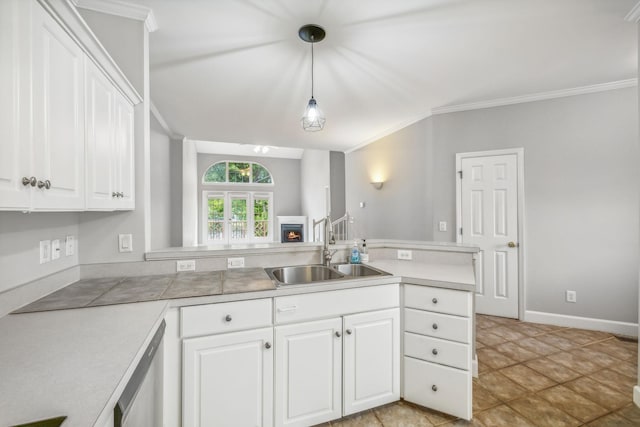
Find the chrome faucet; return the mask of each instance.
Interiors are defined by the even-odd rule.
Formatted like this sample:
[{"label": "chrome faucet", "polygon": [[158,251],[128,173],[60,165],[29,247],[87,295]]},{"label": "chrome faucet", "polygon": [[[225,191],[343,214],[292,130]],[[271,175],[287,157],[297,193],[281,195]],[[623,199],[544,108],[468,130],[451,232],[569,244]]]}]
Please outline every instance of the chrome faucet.
[{"label": "chrome faucet", "polygon": [[323,263],[326,267],[330,267],[332,256],[338,251],[336,250],[330,251],[329,246],[330,241],[335,242],[333,239],[333,234],[331,218],[328,214],[324,219],[324,243],[322,255],[323,257]]}]

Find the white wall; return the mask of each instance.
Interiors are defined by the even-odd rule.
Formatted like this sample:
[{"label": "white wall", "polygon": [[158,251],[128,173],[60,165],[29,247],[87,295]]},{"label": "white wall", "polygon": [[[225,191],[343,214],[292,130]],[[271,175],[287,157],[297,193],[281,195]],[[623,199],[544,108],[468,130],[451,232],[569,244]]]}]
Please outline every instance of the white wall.
[{"label": "white wall", "polygon": [[330,156],[329,151],[314,150],[308,149],[304,151],[301,161],[301,167],[300,178],[301,186],[301,207],[302,215],[308,217],[309,224],[308,227],[310,239],[313,229],[313,220],[318,220],[326,216],[327,212],[326,204],[326,188],[330,186]]},{"label": "white wall", "polygon": [[151,187],[150,207],[151,213],[151,250],[171,247],[172,210],[171,181],[171,141],[155,118],[153,116],[151,120],[150,145]]}]

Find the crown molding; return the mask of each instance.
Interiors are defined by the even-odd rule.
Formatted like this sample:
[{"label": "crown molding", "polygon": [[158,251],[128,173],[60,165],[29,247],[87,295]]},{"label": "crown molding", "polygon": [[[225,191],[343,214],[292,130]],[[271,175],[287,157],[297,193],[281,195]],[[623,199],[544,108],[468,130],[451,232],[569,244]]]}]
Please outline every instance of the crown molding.
[{"label": "crown molding", "polygon": [[636,22],[636,23],[640,22],[640,2],[638,2],[625,17],[624,19],[627,21],[632,22]]},{"label": "crown molding", "polygon": [[153,115],[167,135],[172,139],[177,140],[182,140],[183,138],[182,136],[177,134],[170,128],[165,120],[151,99],[150,104],[150,110]]},{"label": "crown molding", "polygon": [[363,141],[357,145],[344,151],[345,154],[349,154],[362,148],[385,137],[403,129],[418,122],[426,119],[432,116],[432,112],[425,114],[418,115],[412,118],[404,121],[379,133],[374,136],[367,139]]},{"label": "crown molding", "polygon": [[552,99],[593,93],[637,86],[639,80],[635,78],[631,79],[623,80],[600,84],[560,90],[539,93],[520,96],[496,99],[456,105],[439,107],[432,110],[432,115],[488,108]]},{"label": "crown molding", "polygon": [[158,26],[152,9],[146,7],[117,0],[71,0],[76,7],[113,15],[145,22],[145,26],[149,32],[153,32],[157,30]]}]

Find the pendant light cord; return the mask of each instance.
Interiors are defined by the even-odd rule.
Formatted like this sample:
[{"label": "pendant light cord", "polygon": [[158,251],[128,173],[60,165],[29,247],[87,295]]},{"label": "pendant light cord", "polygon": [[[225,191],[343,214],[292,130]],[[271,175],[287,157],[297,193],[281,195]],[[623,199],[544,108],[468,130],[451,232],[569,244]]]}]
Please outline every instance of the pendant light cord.
[{"label": "pendant light cord", "polygon": [[311,97],[313,100],[314,96],[314,46],[314,38],[312,34],[311,39],[311,51],[312,55],[311,62]]}]

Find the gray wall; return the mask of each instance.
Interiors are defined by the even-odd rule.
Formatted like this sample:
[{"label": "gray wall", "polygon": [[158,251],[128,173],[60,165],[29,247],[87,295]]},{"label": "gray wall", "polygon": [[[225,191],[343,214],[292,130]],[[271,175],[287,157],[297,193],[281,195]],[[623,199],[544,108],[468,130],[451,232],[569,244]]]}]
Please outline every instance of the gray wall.
[{"label": "gray wall", "polygon": [[[0,212],[0,293],[19,285],[56,272],[78,265],[78,252],[82,249],[78,243],[79,227],[78,213],[38,213]],[[61,255],[59,259],[43,264],[39,264],[39,241],[52,239],[61,239]],[[68,235],[76,236],[76,250],[74,256],[66,256],[64,252],[64,238]]]},{"label": "gray wall", "polygon": [[151,192],[151,250],[171,247],[172,217],[172,200],[171,193],[172,189],[171,180],[171,141],[155,118],[151,117],[151,124],[150,140]]},{"label": "gray wall", "polygon": [[171,197],[171,217],[170,246],[175,247],[182,246],[183,228],[182,207],[183,203],[182,196],[183,187],[182,151],[183,149],[181,140],[171,140],[170,149],[170,175]]},{"label": "gray wall", "polygon": [[[346,200],[347,210],[354,218],[354,229],[355,237],[421,240],[433,240],[432,227],[432,211],[430,179],[432,156],[429,155],[432,142],[430,138],[431,120],[427,119],[419,122],[346,155]],[[384,181],[383,189],[377,190],[371,185],[372,181],[380,179]],[[364,202],[364,209],[359,206],[360,202]]]},{"label": "gray wall", "polygon": [[[300,159],[289,159],[247,156],[239,156],[204,154],[198,154],[198,167],[197,171],[198,189],[198,233],[199,241],[202,241],[202,225],[200,220],[202,209],[202,194],[203,190],[239,191],[237,186],[225,186],[221,185],[207,186],[202,186],[202,176],[211,165],[219,161],[230,160],[247,161],[260,163],[270,171],[274,182],[274,186],[249,185],[241,187],[247,191],[262,191],[273,192],[274,216],[290,216],[301,215],[301,200]],[[274,226],[277,226],[277,221],[274,217]],[[274,239],[279,237],[275,232]]]},{"label": "gray wall", "polygon": [[307,234],[310,242],[313,238],[313,221],[323,218],[327,215],[326,198],[326,188],[330,186],[330,156],[329,151],[305,149],[301,161],[301,173],[300,177],[301,185],[301,201],[302,215],[307,217],[309,231]]},{"label": "gray wall", "polygon": [[345,154],[342,152],[331,151],[329,154],[330,158],[330,182],[331,212],[331,216],[333,220],[340,218],[345,214],[346,210],[345,181]]}]

